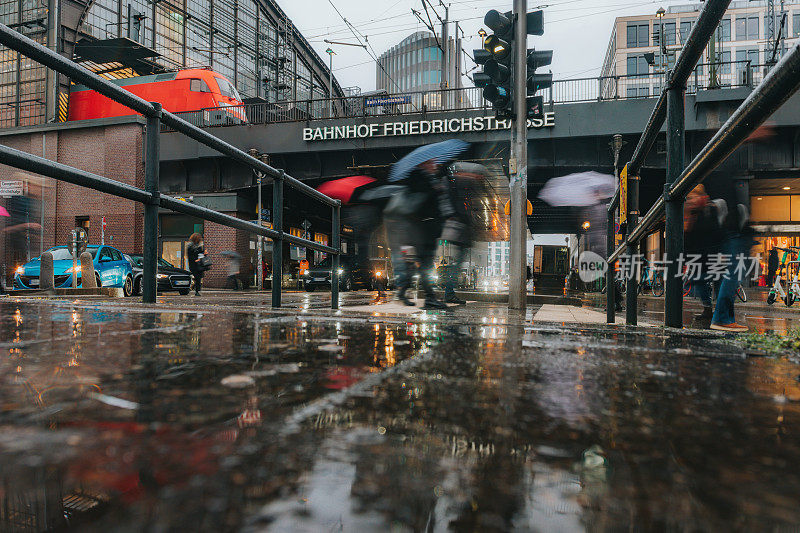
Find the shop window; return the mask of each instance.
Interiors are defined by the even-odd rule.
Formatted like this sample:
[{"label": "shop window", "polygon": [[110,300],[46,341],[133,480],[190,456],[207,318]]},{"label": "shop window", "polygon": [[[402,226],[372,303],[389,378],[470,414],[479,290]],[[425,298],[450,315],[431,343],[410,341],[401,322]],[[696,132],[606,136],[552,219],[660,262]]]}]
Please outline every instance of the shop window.
[{"label": "shop window", "polygon": [[786,195],[780,196],[759,196],[751,198],[751,219],[755,222],[782,221],[786,221],[790,220],[791,208],[790,196]]}]

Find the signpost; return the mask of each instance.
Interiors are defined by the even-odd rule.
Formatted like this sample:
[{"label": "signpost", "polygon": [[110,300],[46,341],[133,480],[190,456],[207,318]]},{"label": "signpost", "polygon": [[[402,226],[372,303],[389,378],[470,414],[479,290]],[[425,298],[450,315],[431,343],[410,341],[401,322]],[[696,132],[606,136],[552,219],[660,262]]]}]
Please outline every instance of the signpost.
[{"label": "signpost", "polygon": [[101,230],[101,245],[105,245],[105,240],[104,235],[105,237],[106,221],[106,217],[104,216],[102,217]]},{"label": "signpost", "polygon": [[24,180],[0,180],[0,197],[20,196],[24,195]]},{"label": "signpost", "polygon": [[620,172],[619,197],[619,225],[621,226],[625,224],[627,220],[628,212],[628,165],[626,164]]}]

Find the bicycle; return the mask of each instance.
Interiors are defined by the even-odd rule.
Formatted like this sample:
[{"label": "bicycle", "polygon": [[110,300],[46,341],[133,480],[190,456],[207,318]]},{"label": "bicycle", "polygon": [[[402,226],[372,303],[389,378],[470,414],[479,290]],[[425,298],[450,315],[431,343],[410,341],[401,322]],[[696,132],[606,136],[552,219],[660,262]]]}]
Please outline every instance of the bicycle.
[{"label": "bicycle", "polygon": [[641,294],[646,290],[650,290],[654,296],[659,297],[663,296],[665,289],[664,276],[663,274],[659,274],[657,270],[653,268],[648,264],[643,267],[641,280],[638,287],[638,293]]},{"label": "bicycle", "polygon": [[[800,265],[800,261],[786,261],[790,254],[798,254],[798,247],[779,248],[775,248],[783,252],[773,286],[770,290],[765,301],[769,306],[776,302],[779,295],[781,299],[787,307],[791,307],[798,295],[800,295],[800,284],[798,281],[798,269],[795,270],[795,274],[791,284],[789,281],[789,269],[790,265]],[[785,270],[787,285],[785,292],[781,282],[782,274]]]}]

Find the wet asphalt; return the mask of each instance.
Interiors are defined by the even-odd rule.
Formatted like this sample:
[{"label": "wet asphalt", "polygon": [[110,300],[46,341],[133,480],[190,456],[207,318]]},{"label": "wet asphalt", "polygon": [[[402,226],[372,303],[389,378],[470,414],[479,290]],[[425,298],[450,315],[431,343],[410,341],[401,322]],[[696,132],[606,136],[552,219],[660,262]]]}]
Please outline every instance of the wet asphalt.
[{"label": "wet asphalt", "polygon": [[439,531],[794,530],[800,526],[800,360],[793,357],[749,357],[728,337],[709,332],[534,322],[497,305],[477,303],[447,311],[409,315],[351,312],[346,306],[375,303],[375,293],[359,292],[343,296],[344,310],[331,313],[327,295],[286,294],[286,310],[271,311],[267,295],[211,293],[199,298],[167,296],[151,307],[124,300],[0,298],[0,531]]}]

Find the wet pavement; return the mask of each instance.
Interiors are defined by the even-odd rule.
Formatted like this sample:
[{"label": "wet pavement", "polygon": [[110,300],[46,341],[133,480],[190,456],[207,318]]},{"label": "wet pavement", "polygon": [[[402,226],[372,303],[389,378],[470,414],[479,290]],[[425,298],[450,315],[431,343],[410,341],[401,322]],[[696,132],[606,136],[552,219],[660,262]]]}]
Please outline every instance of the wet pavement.
[{"label": "wet pavement", "polygon": [[271,311],[267,295],[211,293],[198,299],[167,295],[152,307],[123,300],[0,299],[0,531],[381,531],[786,530],[800,528],[800,432],[800,359],[747,357],[728,337],[705,332],[550,323],[508,313],[501,305],[473,304],[443,312],[404,315],[383,311],[373,293],[346,294],[344,304],[374,306],[374,313],[327,310],[329,295],[286,295],[287,310]]}]

